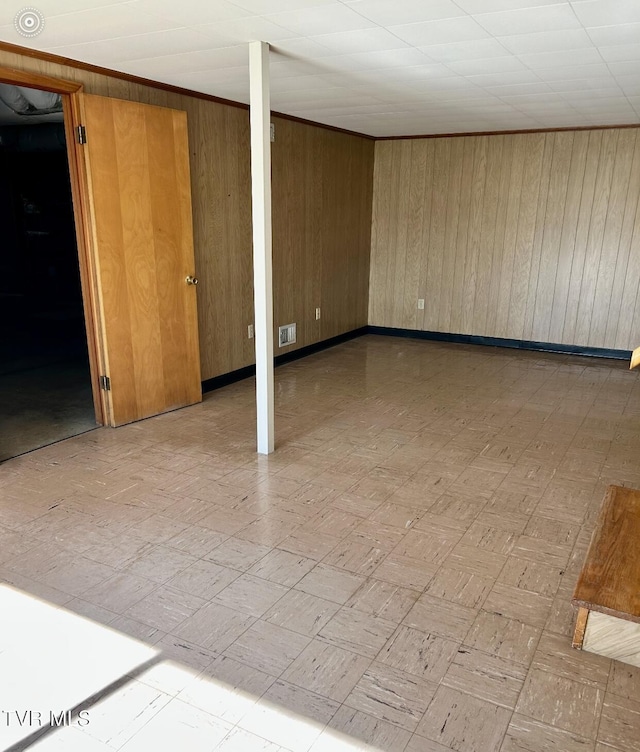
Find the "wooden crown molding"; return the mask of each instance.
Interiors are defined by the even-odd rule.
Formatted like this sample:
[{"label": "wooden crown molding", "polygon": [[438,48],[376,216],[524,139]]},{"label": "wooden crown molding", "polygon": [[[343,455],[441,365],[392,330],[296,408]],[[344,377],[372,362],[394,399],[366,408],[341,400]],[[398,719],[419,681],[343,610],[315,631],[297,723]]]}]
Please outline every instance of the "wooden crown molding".
[{"label": "wooden crown molding", "polygon": [[519,129],[486,131],[451,133],[398,136],[388,136],[376,137],[375,141],[387,141],[404,140],[425,139],[448,138],[505,135],[517,135],[542,133],[586,131],[618,129],[640,128],[640,123],[624,123],[626,124],[610,125],[576,126],[530,129]]}]

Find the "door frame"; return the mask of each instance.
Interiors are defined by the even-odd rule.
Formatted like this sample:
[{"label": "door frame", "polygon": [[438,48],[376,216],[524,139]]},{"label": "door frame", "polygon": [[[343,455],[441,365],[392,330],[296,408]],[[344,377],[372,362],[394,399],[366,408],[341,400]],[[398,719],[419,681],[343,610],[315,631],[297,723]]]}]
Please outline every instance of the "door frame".
[{"label": "door frame", "polygon": [[80,276],[89,359],[91,384],[96,421],[100,426],[109,424],[108,405],[105,394],[100,387],[100,375],[105,373],[104,365],[105,361],[103,349],[97,291],[96,271],[94,262],[87,174],[84,151],[76,138],[78,128],[82,121],[81,95],[84,87],[82,83],[0,66],[0,82],[44,90],[60,94],[63,102],[63,113],[74,219],[75,223]]}]

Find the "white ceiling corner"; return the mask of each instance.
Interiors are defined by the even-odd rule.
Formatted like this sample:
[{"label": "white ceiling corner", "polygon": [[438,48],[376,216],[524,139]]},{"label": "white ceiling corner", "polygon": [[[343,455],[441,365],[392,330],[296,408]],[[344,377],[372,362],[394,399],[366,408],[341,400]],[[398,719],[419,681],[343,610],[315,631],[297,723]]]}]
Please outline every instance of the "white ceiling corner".
[{"label": "white ceiling corner", "polygon": [[25,4],[22,0],[5,0],[0,9],[0,36],[2,40],[245,103],[248,95],[248,42],[257,38],[272,43],[272,109],[375,136],[383,136],[640,123],[640,0],[179,0],[30,0],[46,19],[43,33],[30,39],[19,34],[12,21]]}]

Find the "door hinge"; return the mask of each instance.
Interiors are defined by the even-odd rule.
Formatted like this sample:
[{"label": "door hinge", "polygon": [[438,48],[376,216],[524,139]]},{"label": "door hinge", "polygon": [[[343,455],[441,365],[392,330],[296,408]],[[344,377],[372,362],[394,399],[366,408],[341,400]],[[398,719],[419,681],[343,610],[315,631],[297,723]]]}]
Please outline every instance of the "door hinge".
[{"label": "door hinge", "polygon": [[107,376],[104,375],[99,377],[100,388],[105,391],[111,391],[110,378]]},{"label": "door hinge", "polygon": [[76,129],[76,134],[78,143],[82,145],[86,144],[87,140],[86,131],[86,127],[83,125],[78,125]]}]

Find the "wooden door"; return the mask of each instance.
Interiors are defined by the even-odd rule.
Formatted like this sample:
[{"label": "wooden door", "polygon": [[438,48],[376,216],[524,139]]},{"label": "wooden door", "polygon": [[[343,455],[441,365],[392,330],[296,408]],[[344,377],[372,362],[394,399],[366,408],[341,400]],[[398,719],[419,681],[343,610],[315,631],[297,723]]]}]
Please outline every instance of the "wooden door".
[{"label": "wooden door", "polygon": [[201,401],[201,385],[195,285],[186,282],[195,275],[186,113],[165,108],[83,94],[81,110],[86,133],[85,158],[92,241],[92,253],[98,313],[98,329],[102,366],[110,388],[104,394],[107,422],[112,427]]}]

